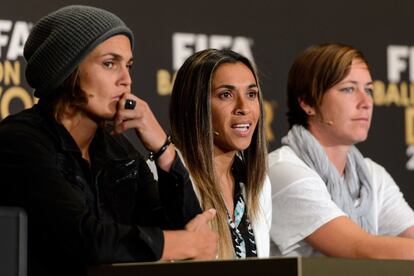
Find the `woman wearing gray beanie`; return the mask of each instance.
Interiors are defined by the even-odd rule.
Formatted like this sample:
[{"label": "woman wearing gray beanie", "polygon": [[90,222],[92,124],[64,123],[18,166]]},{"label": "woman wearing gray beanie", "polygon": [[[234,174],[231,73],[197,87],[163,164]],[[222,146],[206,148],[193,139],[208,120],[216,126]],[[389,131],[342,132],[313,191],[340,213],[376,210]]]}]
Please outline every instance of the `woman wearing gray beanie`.
[{"label": "woman wearing gray beanie", "polygon": [[[207,211],[194,218],[190,216],[192,208],[198,203],[186,170],[177,156],[173,144],[159,124],[147,103],[131,93],[131,79],[129,71],[132,64],[133,33],[116,15],[102,9],[80,5],[65,7],[45,16],[34,27],[25,45],[24,56],[27,61],[26,78],[40,102],[34,107],[7,118],[0,123],[0,172],[2,179],[0,194],[0,205],[21,206],[28,213],[29,275],[81,275],[86,273],[86,266],[103,263],[149,261],[164,259],[206,259],[216,257],[217,237],[207,224],[216,215],[214,210]],[[120,133],[133,128],[142,143],[150,152],[149,158],[156,162],[159,178],[157,184],[144,159]],[[109,130],[106,121],[112,121],[113,125]]]}]

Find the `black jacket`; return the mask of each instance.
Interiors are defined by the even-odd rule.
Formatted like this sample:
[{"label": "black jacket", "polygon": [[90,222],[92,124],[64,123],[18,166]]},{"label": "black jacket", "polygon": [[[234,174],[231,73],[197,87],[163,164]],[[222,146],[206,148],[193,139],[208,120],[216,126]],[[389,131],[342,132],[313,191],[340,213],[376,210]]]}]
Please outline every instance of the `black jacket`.
[{"label": "black jacket", "polygon": [[155,181],[152,174],[145,161],[123,135],[114,136],[104,129],[98,130],[90,147],[91,164],[84,160],[75,142],[67,130],[60,124],[56,122],[48,108],[40,104],[35,106],[16,115],[10,116],[0,123],[0,205],[24,207],[28,215],[28,247],[29,275],[83,275],[88,265],[106,263],[158,260],[161,256],[164,242],[161,228],[168,229],[182,228],[200,210],[187,173],[179,159],[175,161],[169,174],[158,169],[159,183]]}]

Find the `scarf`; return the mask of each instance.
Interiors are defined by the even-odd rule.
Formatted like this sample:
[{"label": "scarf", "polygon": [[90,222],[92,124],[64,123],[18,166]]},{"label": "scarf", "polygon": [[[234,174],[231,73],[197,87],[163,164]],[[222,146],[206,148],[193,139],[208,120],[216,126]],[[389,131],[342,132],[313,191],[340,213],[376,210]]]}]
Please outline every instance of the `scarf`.
[{"label": "scarf", "polygon": [[338,171],[328,158],[323,148],[312,134],[302,126],[294,125],[285,137],[282,138],[282,144],[289,146],[296,154],[301,159],[312,169],[317,172],[325,183],[333,201],[343,211],[356,223],[366,231],[372,234],[376,234],[377,230],[374,223],[375,215],[373,212],[373,195],[372,178],[362,155],[355,146],[351,146],[348,153],[344,176],[340,176]]}]

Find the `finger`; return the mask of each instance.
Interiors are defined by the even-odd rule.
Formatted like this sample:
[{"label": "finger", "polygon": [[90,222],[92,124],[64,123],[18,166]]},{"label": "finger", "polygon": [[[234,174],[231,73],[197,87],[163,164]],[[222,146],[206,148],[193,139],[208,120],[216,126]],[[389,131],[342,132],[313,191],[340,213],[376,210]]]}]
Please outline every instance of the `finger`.
[{"label": "finger", "polygon": [[200,219],[204,219],[206,223],[207,222],[211,221],[216,215],[216,210],[213,208],[212,208],[208,210],[203,212],[201,215],[202,218]]},{"label": "finger", "polygon": [[137,107],[136,106],[134,110],[130,110],[126,109],[118,110],[115,117],[115,120],[120,121],[122,121],[134,119],[138,119],[144,117],[144,115],[141,110]]},{"label": "finger", "polygon": [[123,123],[115,123],[113,127],[112,134],[121,134],[123,131],[123,129],[121,125]]},{"label": "finger", "polygon": [[[138,106],[142,100],[133,94],[131,93],[124,93],[124,94],[121,98],[118,103],[118,108],[119,110],[126,109],[132,110]],[[131,104],[134,105],[133,102],[135,102],[135,105],[133,109],[131,105]]]},{"label": "finger", "polygon": [[202,214],[199,214],[190,221],[186,224],[185,229],[189,231],[197,231],[197,229],[204,227],[206,226],[207,220],[203,218]]},{"label": "finger", "polygon": [[116,120],[114,126],[114,132],[118,134],[122,133],[129,129],[136,128],[136,121],[134,120]]},{"label": "finger", "polygon": [[186,227],[187,230],[194,231],[198,229],[199,227],[203,227],[207,225],[208,222],[212,220],[215,216],[216,214],[216,210],[212,208],[208,210],[203,212],[203,213],[198,215],[187,224]]},{"label": "finger", "polygon": [[124,108],[128,110],[132,110],[135,109],[136,103],[136,101],[131,99],[128,99],[125,101]]}]

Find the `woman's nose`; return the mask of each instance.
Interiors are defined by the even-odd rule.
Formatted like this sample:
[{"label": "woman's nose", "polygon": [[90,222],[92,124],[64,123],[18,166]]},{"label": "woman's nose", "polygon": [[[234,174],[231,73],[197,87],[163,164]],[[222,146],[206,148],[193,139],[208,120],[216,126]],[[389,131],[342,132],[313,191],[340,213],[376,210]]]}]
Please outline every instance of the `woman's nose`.
[{"label": "woman's nose", "polygon": [[247,115],[250,111],[249,104],[247,100],[242,97],[239,97],[237,100],[235,112],[236,115]]}]

